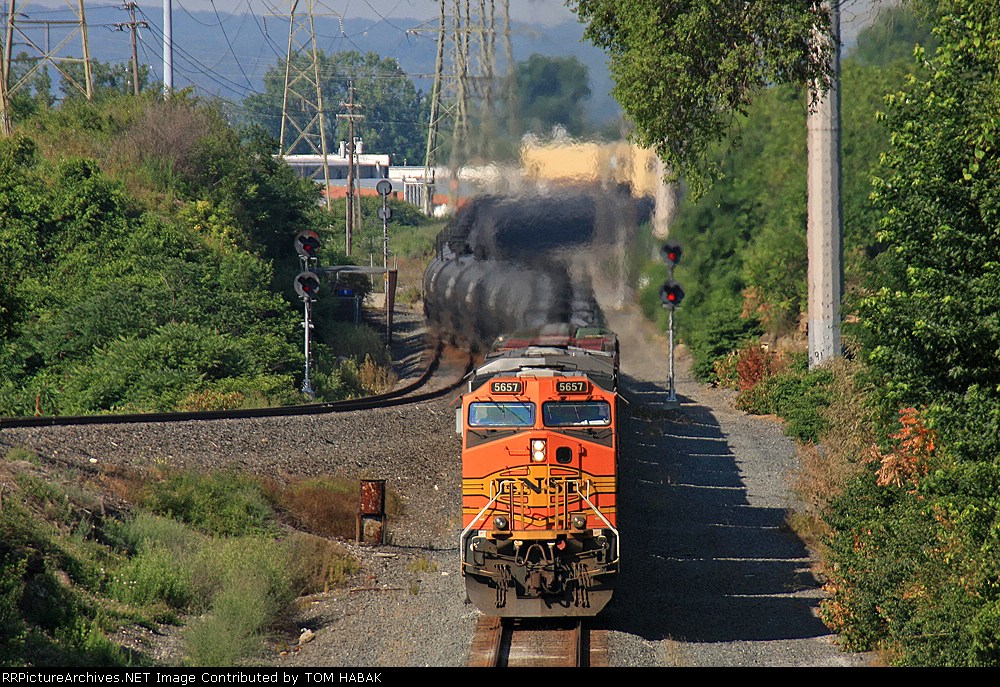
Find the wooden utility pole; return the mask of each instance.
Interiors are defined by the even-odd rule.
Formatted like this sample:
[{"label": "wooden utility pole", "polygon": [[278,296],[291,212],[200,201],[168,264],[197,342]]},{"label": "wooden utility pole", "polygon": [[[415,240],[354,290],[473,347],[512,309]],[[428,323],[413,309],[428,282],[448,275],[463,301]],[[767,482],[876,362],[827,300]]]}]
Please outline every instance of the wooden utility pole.
[{"label": "wooden utility pole", "polygon": [[823,94],[820,84],[814,84],[807,119],[808,137],[807,208],[808,290],[808,342],[809,366],[814,367],[841,355],[840,328],[840,303],[842,292],[842,225],[839,82],[840,24],[839,3],[834,0],[827,3],[830,19],[830,34],[826,35],[816,31],[813,38],[820,50],[826,40],[832,43],[830,88]]},{"label": "wooden utility pole", "polygon": [[354,192],[355,178],[355,141],[354,122],[362,120],[364,116],[354,113],[354,109],[361,107],[354,102],[354,93],[353,80],[349,84],[349,92],[348,101],[341,104],[348,109],[348,114],[338,114],[337,119],[346,119],[348,123],[348,139],[346,148],[348,157],[348,170],[345,213],[346,217],[346,229],[345,252],[347,256],[351,256],[353,231],[356,219],[355,214]]},{"label": "wooden utility pole", "polygon": [[113,24],[117,30],[122,30],[126,27],[130,28],[131,41],[133,88],[133,94],[137,97],[140,93],[136,33],[137,27],[148,28],[148,23],[144,21],[136,21],[135,16],[135,11],[138,5],[133,2],[126,2],[123,7],[129,12],[130,17],[130,21],[126,23],[121,22]]}]

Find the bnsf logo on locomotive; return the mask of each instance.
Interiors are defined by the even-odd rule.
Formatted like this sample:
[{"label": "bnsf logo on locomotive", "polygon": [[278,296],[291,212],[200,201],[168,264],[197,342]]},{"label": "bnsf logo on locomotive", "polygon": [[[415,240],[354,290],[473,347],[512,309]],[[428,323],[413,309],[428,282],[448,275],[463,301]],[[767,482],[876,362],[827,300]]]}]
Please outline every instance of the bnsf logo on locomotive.
[{"label": "bnsf logo on locomotive", "polygon": [[560,493],[564,492],[569,493],[577,491],[576,480],[567,480],[563,478],[547,477],[549,478],[538,477],[533,480],[530,478],[521,478],[518,480],[523,487],[537,494],[548,493]]},{"label": "bnsf logo on locomotive", "polygon": [[504,393],[517,394],[522,392],[522,382],[518,381],[495,381],[491,383],[491,393]]},{"label": "bnsf logo on locomotive", "polygon": [[584,381],[556,381],[556,393],[563,394],[588,393],[589,389],[588,382]]}]

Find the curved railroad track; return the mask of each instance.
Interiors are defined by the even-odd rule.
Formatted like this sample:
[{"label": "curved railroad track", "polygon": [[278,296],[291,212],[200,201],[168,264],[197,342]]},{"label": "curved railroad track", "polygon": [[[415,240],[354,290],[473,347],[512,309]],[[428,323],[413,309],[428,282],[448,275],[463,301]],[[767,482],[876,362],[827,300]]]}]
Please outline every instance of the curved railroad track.
[{"label": "curved railroad track", "polygon": [[469,352],[437,342],[428,347],[428,361],[422,374],[413,380],[386,393],[347,400],[268,408],[187,412],[167,412],[124,414],[103,414],[70,416],[0,417],[0,426],[4,428],[165,422],[177,422],[193,420],[236,419],[263,417],[296,416],[352,411],[388,407],[424,401],[437,398],[459,387],[474,364]]},{"label": "curved railroad track", "polygon": [[582,619],[536,620],[503,618],[492,616],[479,616],[470,651],[468,667],[608,667],[607,631],[592,628]]}]

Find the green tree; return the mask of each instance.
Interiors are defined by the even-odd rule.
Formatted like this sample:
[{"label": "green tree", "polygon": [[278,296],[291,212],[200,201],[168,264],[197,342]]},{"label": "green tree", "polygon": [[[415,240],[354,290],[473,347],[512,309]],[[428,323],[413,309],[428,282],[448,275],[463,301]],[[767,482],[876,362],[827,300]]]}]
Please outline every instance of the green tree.
[{"label": "green tree", "polygon": [[924,69],[888,98],[885,119],[892,141],[875,180],[874,200],[881,217],[879,239],[882,249],[865,298],[860,301],[858,334],[871,392],[868,400],[880,416],[881,433],[881,444],[865,462],[870,466],[828,514],[832,597],[825,604],[824,617],[854,649],[884,648],[903,665],[1000,666],[1000,564],[1000,364],[1000,104],[1000,17],[992,0],[944,0],[934,31],[939,44],[933,57],[917,52]]},{"label": "green tree", "polygon": [[580,19],[588,24],[584,36],[609,53],[611,74],[615,82],[613,94],[636,125],[634,137],[639,144],[657,149],[671,173],[687,179],[697,191],[719,171],[713,155],[713,146],[722,140],[739,143],[738,134],[726,139],[737,116],[746,114],[755,97],[772,84],[804,85],[828,78],[828,48],[817,52],[811,39],[814,31],[829,33],[829,18],[821,0],[757,0],[752,3],[734,3],[727,0],[575,0],[575,9]]},{"label": "green tree", "polygon": [[51,107],[54,101],[54,97],[51,91],[51,77],[47,68],[38,66],[42,59],[23,52],[12,57],[8,79],[8,88],[16,89],[9,95],[8,106],[8,115],[12,121],[20,121],[41,109]]},{"label": "green tree", "polygon": [[864,29],[859,34],[854,56],[862,65],[886,65],[904,60],[912,61],[914,47],[919,44],[930,54],[937,42],[930,30],[931,24],[912,7],[920,3],[910,3],[911,6],[890,6],[880,8],[878,20]]},{"label": "green tree", "polygon": [[[415,164],[424,160],[428,107],[426,99],[393,58],[382,58],[374,52],[343,51],[329,55],[319,50],[318,58],[325,113],[326,137],[332,153],[338,142],[348,138],[348,123],[336,117],[336,113],[348,113],[343,104],[348,102],[352,82],[354,90],[355,113],[363,115],[365,120],[355,125],[355,136],[364,139],[365,151],[390,155],[394,164]],[[284,59],[264,74],[264,92],[247,97],[243,102],[243,116],[247,121],[259,124],[277,140],[280,136],[286,63]],[[304,130],[314,115],[314,110],[292,100],[288,115]],[[294,58],[294,66],[301,70],[310,68],[309,56],[299,55]],[[313,152],[306,143],[301,142],[291,153],[308,154]],[[315,100],[312,93],[306,93],[305,100]]]},{"label": "green tree", "polygon": [[935,75],[922,81],[913,79],[906,89],[889,96],[887,122],[892,131],[892,146],[876,179],[874,199],[882,214],[880,241],[884,247],[873,291],[861,304],[863,325],[860,331],[871,369],[885,379],[882,393],[890,410],[906,404],[949,403],[972,387],[995,390],[1000,384],[1000,334],[996,295],[1000,286],[1000,194],[1000,166],[996,165],[1000,102],[997,73],[1000,57],[996,34],[997,16],[983,10],[985,3],[974,0],[954,0],[954,12],[939,24],[938,34],[943,43],[932,61]]},{"label": "green tree", "polygon": [[[115,95],[130,95],[134,94],[133,71],[130,63],[110,63],[90,60],[92,94],[95,99]],[[59,90],[64,99],[77,99],[86,97],[85,88],[85,72],[82,63],[64,63],[61,68],[73,81],[69,81],[64,77],[59,80]],[[149,65],[140,64],[138,72],[140,92],[149,90],[151,71]]]},{"label": "green tree", "polygon": [[507,116],[519,119],[521,130],[542,135],[550,134],[554,126],[562,126],[570,135],[578,136],[584,133],[587,125],[585,102],[591,95],[588,68],[575,57],[549,57],[534,53],[528,60],[519,62],[510,78],[515,80],[518,106],[516,112],[509,112]]},{"label": "green tree", "polygon": [[[686,246],[685,259],[678,269],[678,278],[690,287],[677,321],[696,358],[696,370],[701,377],[712,377],[713,360],[702,357],[729,354],[732,339],[713,323],[728,317],[748,316],[759,320],[769,334],[780,337],[795,336],[806,301],[805,191],[806,161],[805,136],[806,98],[797,86],[773,86],[760,93],[746,117],[738,118],[742,142],[738,148],[727,142],[712,149],[722,177],[698,199],[688,198],[671,228],[671,235]],[[878,216],[869,199],[872,173],[889,141],[889,132],[875,120],[886,92],[898,89],[914,66],[911,59],[883,66],[866,66],[850,55],[843,62],[841,85],[842,98],[842,141],[845,291],[853,303],[863,278],[871,272],[870,258],[879,250],[877,238]],[[913,45],[901,38],[906,48],[897,52],[912,53]],[[858,49],[867,48],[868,37],[861,36]],[[888,14],[877,21],[893,21],[897,18]],[[654,286],[660,284],[660,277],[649,280]]]}]

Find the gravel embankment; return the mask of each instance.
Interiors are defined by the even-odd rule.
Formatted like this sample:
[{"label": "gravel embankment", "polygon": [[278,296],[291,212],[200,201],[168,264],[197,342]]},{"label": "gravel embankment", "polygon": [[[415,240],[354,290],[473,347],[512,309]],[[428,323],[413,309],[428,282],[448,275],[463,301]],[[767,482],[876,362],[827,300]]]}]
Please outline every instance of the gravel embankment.
[{"label": "gravel embankment", "polygon": [[[621,337],[624,381],[630,401],[623,426],[620,526],[623,544],[623,571],[615,599],[600,620],[610,631],[611,666],[861,666],[868,657],[840,653],[814,612],[821,592],[809,572],[809,553],[782,523],[793,500],[786,484],[795,463],[795,447],[775,422],[735,412],[726,393],[705,387],[678,373],[679,409],[665,409],[666,345],[632,309],[609,310],[610,325]],[[346,588],[305,600],[298,630],[311,629],[314,638],[286,656],[270,654],[261,663],[297,667],[372,667],[463,666],[478,612],[466,603],[456,544],[460,523],[459,445],[450,397],[392,409],[304,417],[140,425],[5,429],[0,434],[0,450],[19,445],[66,460],[205,468],[235,467],[253,474],[332,475],[363,479],[382,479],[403,498],[405,514],[387,525],[386,545],[350,545],[363,561],[363,569]],[[419,341],[415,329],[400,340]],[[160,650],[168,663],[177,655]],[[151,639],[169,645],[169,637]]]}]

